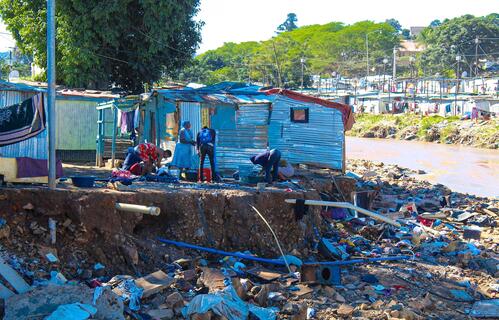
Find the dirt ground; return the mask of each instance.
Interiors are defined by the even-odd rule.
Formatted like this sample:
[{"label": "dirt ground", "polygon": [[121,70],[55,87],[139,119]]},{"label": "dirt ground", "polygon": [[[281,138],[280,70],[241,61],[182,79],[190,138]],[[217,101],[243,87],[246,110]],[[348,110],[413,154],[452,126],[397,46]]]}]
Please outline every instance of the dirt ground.
[{"label": "dirt ground", "polygon": [[[229,181],[223,184],[165,183],[138,182],[130,186],[101,183],[96,188],[86,189],[75,188],[69,181],[61,183],[56,191],[41,187],[6,186],[0,189],[0,236],[4,258],[30,285],[38,286],[51,279],[51,272],[60,272],[69,280],[93,285],[108,282],[114,275],[125,274],[137,278],[162,269],[174,282],[153,295],[143,299],[139,310],[129,310],[129,301],[125,299],[124,315],[130,319],[160,319],[183,318],[182,310],[192,312],[198,298],[220,299],[222,293],[204,278],[211,274],[205,267],[213,268],[221,279],[218,289],[235,288],[239,297],[236,304],[265,308],[266,318],[293,319],[469,319],[476,308],[475,304],[499,297],[497,259],[499,253],[497,223],[498,204],[496,200],[454,193],[443,186],[436,186],[413,178],[414,173],[407,169],[362,161],[350,161],[348,175],[333,178],[330,171],[305,167],[297,168],[297,184],[280,184],[259,192],[252,185],[242,185]],[[316,279],[299,282],[299,273],[290,274],[285,267],[258,263],[166,245],[158,241],[158,237],[234,252],[238,251],[267,258],[280,258],[280,252],[270,230],[249,205],[255,206],[269,222],[285,253],[307,263],[334,260],[317,246],[322,238],[329,239],[336,248],[344,248],[351,259],[403,255],[410,259],[394,262],[362,263],[341,267],[341,284]],[[373,210],[400,221],[413,221],[402,208],[413,200],[420,213],[440,214],[438,223],[421,220],[429,225],[429,230],[409,225],[397,228],[363,217],[346,219],[327,215],[331,212],[320,207],[311,207],[300,220],[293,206],[285,203],[286,198],[352,201],[352,192],[355,188],[375,195],[368,205]],[[160,207],[159,217],[115,210],[115,202],[139,204]],[[219,314],[217,307],[202,315],[193,314],[192,319],[229,318],[235,310],[233,297],[224,296],[222,302],[232,307]],[[82,166],[68,166],[66,176],[91,174],[106,178],[108,171]],[[481,224],[481,233],[478,240],[463,239],[465,226]],[[265,267],[268,273],[278,275],[272,279],[249,271],[255,267]],[[52,243],[48,219],[56,221],[56,242]],[[473,215],[460,223],[455,216],[468,211]],[[228,269],[233,286],[226,287],[223,280]],[[54,253],[58,262],[49,262],[46,253]],[[440,203],[446,196],[451,203]],[[292,264],[292,271],[301,271]]]}]

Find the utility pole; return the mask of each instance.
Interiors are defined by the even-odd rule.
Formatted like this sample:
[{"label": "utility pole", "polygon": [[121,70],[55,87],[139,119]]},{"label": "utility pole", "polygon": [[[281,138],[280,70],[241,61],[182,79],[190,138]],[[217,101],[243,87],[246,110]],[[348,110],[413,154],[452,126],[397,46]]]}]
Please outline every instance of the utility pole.
[{"label": "utility pole", "polygon": [[48,89],[47,102],[48,100],[48,176],[49,188],[54,189],[56,188],[56,162],[55,141],[56,137],[55,122],[55,104],[56,94],[55,90],[56,82],[55,46],[55,36],[56,32],[55,27],[55,20],[56,0],[47,0],[47,67]]},{"label": "utility pole", "polygon": [[280,88],[282,87],[282,83],[280,67],[278,59],[277,54],[275,43],[276,42],[272,42],[273,46],[273,48],[275,59],[277,69],[278,77],[278,87]]},{"label": "utility pole", "polygon": [[395,46],[393,49],[393,64],[392,77],[394,81],[396,77],[396,68],[397,58],[396,60],[397,49]]},{"label": "utility pole", "polygon": [[368,34],[370,33],[366,33],[365,39],[366,41],[366,83],[367,81],[367,77],[369,77],[369,53],[368,38]]},{"label": "utility pole", "polygon": [[[481,40],[477,37],[475,40],[475,77],[478,76],[478,48],[480,41]],[[470,75],[471,77],[471,74]]]},{"label": "utility pole", "polygon": [[304,67],[305,59],[303,58],[300,59],[301,67],[301,91],[305,90],[304,89]]}]

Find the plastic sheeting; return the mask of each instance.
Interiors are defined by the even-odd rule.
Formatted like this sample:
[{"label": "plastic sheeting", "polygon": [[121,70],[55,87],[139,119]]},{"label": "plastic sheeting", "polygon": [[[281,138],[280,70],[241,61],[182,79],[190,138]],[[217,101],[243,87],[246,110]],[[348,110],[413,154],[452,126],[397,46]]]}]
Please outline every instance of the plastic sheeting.
[{"label": "plastic sheeting", "polygon": [[182,311],[183,316],[189,319],[192,315],[205,313],[211,310],[216,314],[224,317],[230,320],[244,320],[248,319],[250,313],[261,320],[275,320],[278,309],[276,308],[264,308],[245,302],[238,296],[233,287],[229,285],[224,290],[216,292],[212,294],[204,294],[198,295],[192,299],[190,303]]}]

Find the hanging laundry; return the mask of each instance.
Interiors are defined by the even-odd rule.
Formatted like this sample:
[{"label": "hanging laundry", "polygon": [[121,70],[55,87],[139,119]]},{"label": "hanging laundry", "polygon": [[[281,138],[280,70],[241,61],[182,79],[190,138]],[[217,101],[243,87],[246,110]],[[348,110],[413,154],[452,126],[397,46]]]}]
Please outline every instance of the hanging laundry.
[{"label": "hanging laundry", "polygon": [[10,145],[28,139],[37,135],[43,131],[46,127],[44,107],[44,96],[42,92],[18,104],[5,107],[0,107],[0,146]]},{"label": "hanging laundry", "polygon": [[139,128],[140,124],[140,108],[136,108],[134,112],[134,129]]},{"label": "hanging laundry", "polygon": [[133,111],[129,111],[131,112],[126,112],[126,116],[127,132],[133,132],[134,126],[134,120],[135,112]]},{"label": "hanging laundry", "polygon": [[127,113],[125,112],[121,112],[121,117],[120,115],[121,123],[121,134],[126,134],[128,132],[127,121]]}]

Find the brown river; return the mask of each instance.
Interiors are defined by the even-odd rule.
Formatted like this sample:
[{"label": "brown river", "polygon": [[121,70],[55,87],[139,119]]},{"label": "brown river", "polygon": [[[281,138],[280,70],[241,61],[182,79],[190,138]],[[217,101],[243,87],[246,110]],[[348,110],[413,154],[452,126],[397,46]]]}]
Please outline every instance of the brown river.
[{"label": "brown river", "polygon": [[347,159],[361,159],[377,161],[417,170],[422,169],[427,173],[416,178],[445,185],[454,191],[482,196],[499,198],[499,150],[481,149],[456,145],[446,145],[423,142],[365,138],[347,137],[346,142]]}]

